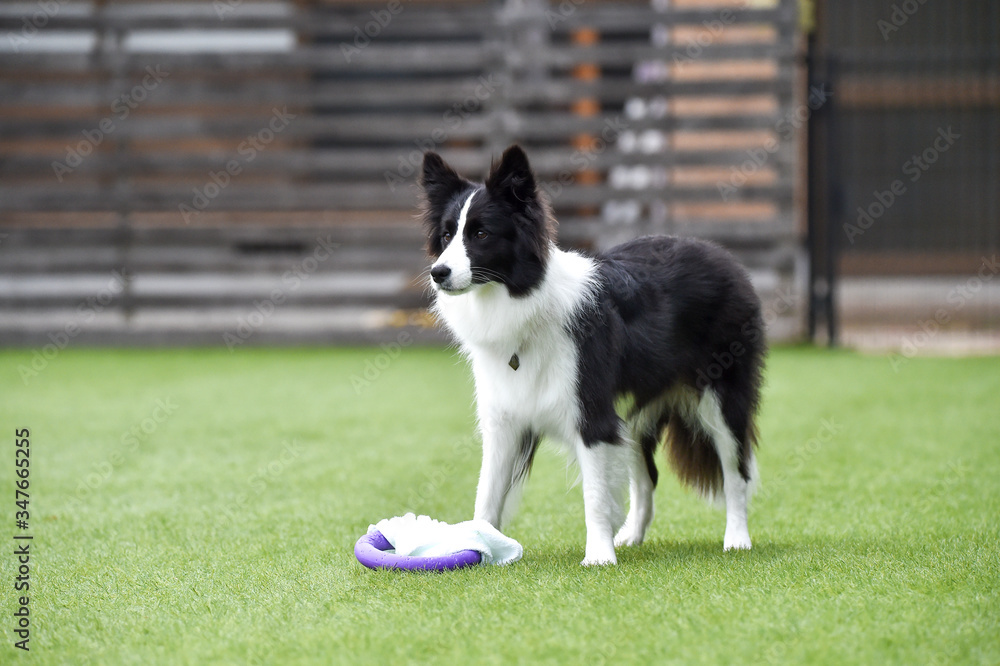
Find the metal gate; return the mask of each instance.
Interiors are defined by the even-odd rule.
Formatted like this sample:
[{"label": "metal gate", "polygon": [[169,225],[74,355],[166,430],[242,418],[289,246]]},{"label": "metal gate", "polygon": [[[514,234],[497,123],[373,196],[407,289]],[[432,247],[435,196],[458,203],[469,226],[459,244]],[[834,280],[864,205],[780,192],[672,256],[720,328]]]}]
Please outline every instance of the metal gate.
[{"label": "metal gate", "polygon": [[918,340],[928,341],[942,331],[996,337],[1000,327],[1000,270],[995,259],[1000,247],[1000,4],[991,0],[938,1],[934,0],[817,0],[816,26],[810,41],[810,84],[830,91],[830,101],[814,115],[809,138],[811,290],[809,329],[813,339],[914,349]]}]

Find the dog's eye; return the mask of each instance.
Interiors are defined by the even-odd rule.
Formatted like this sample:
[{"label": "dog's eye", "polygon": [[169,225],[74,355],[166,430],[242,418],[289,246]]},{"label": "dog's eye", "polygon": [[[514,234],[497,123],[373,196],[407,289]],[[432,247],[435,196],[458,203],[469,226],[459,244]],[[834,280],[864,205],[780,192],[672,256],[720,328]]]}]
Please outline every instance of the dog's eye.
[{"label": "dog's eye", "polygon": [[451,232],[445,232],[442,234],[442,238],[445,243],[449,243],[452,238],[452,236]]},{"label": "dog's eye", "polygon": [[489,235],[486,231],[482,230],[480,230],[476,233],[475,238],[478,240],[485,240],[488,236]]}]

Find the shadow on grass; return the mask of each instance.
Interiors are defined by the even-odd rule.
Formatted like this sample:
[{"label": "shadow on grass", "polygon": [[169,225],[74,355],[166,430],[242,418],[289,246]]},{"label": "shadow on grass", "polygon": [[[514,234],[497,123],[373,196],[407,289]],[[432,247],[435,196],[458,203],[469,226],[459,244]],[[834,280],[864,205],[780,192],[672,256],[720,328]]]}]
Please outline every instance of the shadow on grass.
[{"label": "shadow on grass", "polygon": [[724,551],[720,540],[686,541],[656,540],[647,542],[637,547],[618,548],[618,556],[620,564],[645,563],[655,563],[668,564],[673,562],[714,561],[721,559],[751,559],[759,561],[767,561],[785,559],[803,548],[800,544],[768,543],[759,543],[749,551]]},{"label": "shadow on grass", "polygon": [[[647,542],[640,546],[617,548],[618,567],[625,568],[636,565],[649,565],[670,566],[676,564],[690,564],[694,562],[717,562],[723,560],[752,561],[778,561],[790,558],[800,551],[814,548],[809,544],[762,543],[748,552],[723,552],[721,541],[708,540],[702,541],[680,541],[659,540]],[[526,549],[523,564],[555,568],[577,568],[584,555],[583,545],[555,545]]]},{"label": "shadow on grass", "polygon": [[[780,567],[787,562],[836,560],[844,554],[856,552],[859,546],[876,547],[876,542],[838,539],[821,540],[810,538],[797,542],[759,542],[749,551],[724,551],[720,540],[653,540],[636,547],[622,547],[617,549],[618,567],[594,569],[608,571],[628,571],[638,568],[655,567],[669,570],[702,565],[712,566],[738,563],[742,566],[773,565]],[[372,585],[394,587],[397,583],[412,577],[458,577],[468,581],[495,577],[501,580],[508,577],[531,577],[536,573],[557,571],[570,572],[582,570],[580,563],[584,554],[583,544],[556,543],[526,548],[522,561],[503,567],[471,567],[460,571],[436,572],[369,571],[356,562],[351,562],[351,577],[353,584],[365,587]]]}]

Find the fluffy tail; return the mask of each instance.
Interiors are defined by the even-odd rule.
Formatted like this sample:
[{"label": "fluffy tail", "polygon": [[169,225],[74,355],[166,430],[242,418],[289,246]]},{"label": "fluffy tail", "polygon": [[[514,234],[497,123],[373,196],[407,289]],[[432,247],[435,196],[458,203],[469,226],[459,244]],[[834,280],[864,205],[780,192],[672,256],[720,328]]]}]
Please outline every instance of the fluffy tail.
[{"label": "fluffy tail", "polygon": [[702,429],[697,427],[693,428],[675,414],[669,421],[667,427],[667,446],[670,465],[683,483],[688,485],[709,500],[721,496],[723,488],[723,476],[721,463],[710,436]]},{"label": "fluffy tail", "polygon": [[[667,432],[667,447],[670,464],[681,480],[711,502],[716,503],[723,497],[724,475],[719,457],[711,436],[705,428],[691,425],[676,415],[668,421]],[[758,474],[753,450],[757,444],[757,429],[752,419],[747,427],[745,436],[737,440],[738,445],[739,473],[748,482],[750,496],[755,492]]]}]

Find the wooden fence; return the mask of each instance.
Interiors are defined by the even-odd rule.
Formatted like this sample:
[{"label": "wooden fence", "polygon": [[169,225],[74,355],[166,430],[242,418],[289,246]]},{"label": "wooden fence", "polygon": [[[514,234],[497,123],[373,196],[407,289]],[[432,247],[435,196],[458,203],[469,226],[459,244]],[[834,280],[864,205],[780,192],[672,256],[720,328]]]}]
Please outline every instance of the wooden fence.
[{"label": "wooden fence", "polygon": [[393,1],[346,6],[317,2],[75,3],[52,1],[35,13],[0,11],[0,100],[0,343],[38,344],[73,324],[72,340],[102,342],[233,344],[433,338],[426,327],[422,240],[414,218],[415,178],[422,150],[435,149],[470,177],[481,177],[493,157],[515,140],[525,146],[559,217],[562,243],[593,250],[642,233],[679,233],[713,238],[736,249],[750,266],[765,301],[778,304],[773,332],[780,337],[798,335],[804,298],[797,298],[801,232],[796,213],[796,171],[804,106],[796,106],[796,16],[792,0],[776,0],[771,7],[702,7],[694,0],[656,9],[645,3],[536,2],[425,4]]}]

